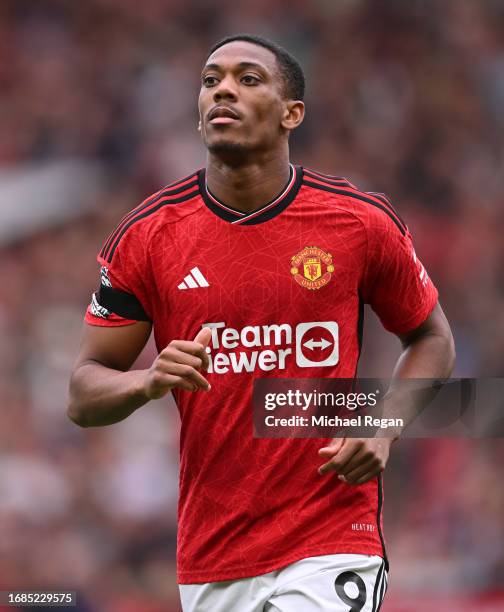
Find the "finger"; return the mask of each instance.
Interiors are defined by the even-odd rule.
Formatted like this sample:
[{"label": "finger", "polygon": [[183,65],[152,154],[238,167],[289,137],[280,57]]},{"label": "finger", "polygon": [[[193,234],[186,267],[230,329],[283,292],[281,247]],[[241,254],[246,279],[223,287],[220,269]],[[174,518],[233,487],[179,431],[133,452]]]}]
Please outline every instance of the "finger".
[{"label": "finger", "polygon": [[[203,349],[203,350],[200,357],[202,361],[202,369],[207,370],[208,370],[210,364],[209,360],[209,356],[207,350],[208,349]],[[199,352],[198,355],[200,355]],[[209,348],[208,351],[210,350]]]},{"label": "finger", "polygon": [[166,348],[170,348],[171,347],[175,348],[180,351],[190,354],[194,355],[202,351],[202,349],[204,353],[204,348],[201,344],[194,341],[180,340],[172,340]]},{"label": "finger", "polygon": [[325,474],[331,471],[339,472],[342,466],[346,464],[356,453],[360,452],[362,445],[362,441],[360,440],[346,439],[345,443],[337,453],[326,463],[318,469],[319,474]]},{"label": "finger", "polygon": [[199,388],[206,390],[210,390],[210,385],[203,375],[189,365],[171,362],[162,362],[158,365],[168,374],[174,375],[185,379],[191,382]]},{"label": "finger", "polygon": [[175,355],[182,353],[194,356],[201,359],[203,369],[208,369],[209,361],[208,355],[203,345],[192,341],[178,340],[173,340],[160,354],[169,358],[172,358],[176,361]]},{"label": "finger", "polygon": [[333,466],[332,460],[331,460],[326,463],[322,465],[318,468],[318,471],[319,475],[324,475],[335,471],[334,464]]},{"label": "finger", "polygon": [[[365,483],[369,481],[374,478],[384,470],[380,468],[373,468],[369,470],[364,474],[357,479],[353,481],[348,483],[348,484],[355,485],[360,485]],[[346,477],[341,477],[344,478]]]},{"label": "finger", "polygon": [[203,375],[196,369],[187,363],[180,363],[179,361],[189,362],[192,360],[199,359],[181,352],[176,351],[173,349],[166,349],[157,361],[155,369],[160,372],[186,378],[196,386],[196,388],[201,388],[206,390],[210,390],[210,385]]},{"label": "finger", "polygon": [[319,449],[318,454],[322,456],[332,456],[336,454],[341,448],[345,442],[345,438],[337,438],[332,441],[326,446]]},{"label": "finger", "polygon": [[191,392],[197,391],[197,387],[190,381],[183,377],[174,376],[172,377],[173,383],[173,387],[175,387]]},{"label": "finger", "polygon": [[195,385],[189,381],[179,377],[158,371],[156,373],[152,383],[150,395],[151,399],[159,399],[163,397],[174,387],[178,387],[188,391],[195,391],[196,389]]},{"label": "finger", "polygon": [[340,478],[349,484],[356,484],[358,480],[366,475],[374,472],[375,470],[380,468],[379,461],[376,459],[372,459],[361,463],[361,464],[348,471],[340,473]]},{"label": "finger", "polygon": [[[352,456],[350,457],[348,461],[344,462],[340,459],[338,467],[338,473],[345,475],[355,469],[364,464],[370,463],[373,461],[378,461],[376,453],[371,449],[367,448],[365,446],[360,449]],[[338,461],[338,458],[335,459]]]},{"label": "finger", "polygon": [[331,460],[335,470],[339,472],[343,466],[345,466],[356,454],[360,453],[363,445],[363,441],[359,439],[347,439],[344,445],[342,445],[341,449],[335,454]]},{"label": "finger", "polygon": [[194,340],[194,342],[201,344],[205,349],[208,345],[210,341],[212,334],[212,330],[208,327],[204,327],[199,331]]},{"label": "finger", "polygon": [[206,371],[209,366],[209,361],[208,352],[211,349],[206,350],[209,344],[212,336],[212,331],[210,327],[205,327],[199,331],[194,340],[194,342],[200,344],[203,348],[202,356],[203,366]]},{"label": "finger", "polygon": [[160,360],[166,363],[178,363],[187,365],[199,370],[202,366],[202,360],[200,357],[184,352],[173,347],[168,347],[164,349],[160,355]]},{"label": "finger", "polygon": [[166,347],[165,351],[168,349],[173,348],[179,351],[199,357],[202,361],[202,367],[207,370],[209,362],[208,354],[205,347],[201,344],[193,341],[178,340],[174,340]]}]

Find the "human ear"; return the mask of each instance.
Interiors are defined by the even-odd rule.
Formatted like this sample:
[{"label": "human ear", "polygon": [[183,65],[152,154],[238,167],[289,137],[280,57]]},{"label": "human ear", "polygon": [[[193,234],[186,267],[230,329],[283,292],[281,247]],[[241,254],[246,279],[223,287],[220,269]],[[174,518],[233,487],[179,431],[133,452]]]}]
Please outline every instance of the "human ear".
[{"label": "human ear", "polygon": [[287,102],[284,111],[282,119],[281,124],[283,128],[288,130],[292,130],[298,127],[302,122],[304,118],[305,112],[305,104],[301,101],[294,101],[292,100]]}]

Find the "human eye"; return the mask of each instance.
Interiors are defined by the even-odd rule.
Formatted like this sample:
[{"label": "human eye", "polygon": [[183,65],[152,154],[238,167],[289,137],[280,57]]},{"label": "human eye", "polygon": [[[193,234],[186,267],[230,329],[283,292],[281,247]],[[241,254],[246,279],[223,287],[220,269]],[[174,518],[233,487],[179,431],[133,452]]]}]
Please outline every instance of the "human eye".
[{"label": "human eye", "polygon": [[206,87],[210,87],[214,86],[217,82],[217,78],[215,76],[209,75],[203,75],[202,80],[202,85]]},{"label": "human eye", "polygon": [[247,85],[257,85],[260,83],[260,79],[258,76],[251,74],[246,74],[242,76],[242,82]]}]

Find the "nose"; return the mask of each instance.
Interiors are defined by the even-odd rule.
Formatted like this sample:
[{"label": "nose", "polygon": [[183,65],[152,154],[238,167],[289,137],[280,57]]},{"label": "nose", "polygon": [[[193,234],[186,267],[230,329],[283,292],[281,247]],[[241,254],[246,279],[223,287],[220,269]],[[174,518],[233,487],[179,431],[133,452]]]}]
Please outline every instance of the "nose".
[{"label": "nose", "polygon": [[224,100],[237,101],[237,94],[236,87],[234,81],[231,76],[225,76],[217,85],[214,90],[213,96],[214,102],[218,102]]}]

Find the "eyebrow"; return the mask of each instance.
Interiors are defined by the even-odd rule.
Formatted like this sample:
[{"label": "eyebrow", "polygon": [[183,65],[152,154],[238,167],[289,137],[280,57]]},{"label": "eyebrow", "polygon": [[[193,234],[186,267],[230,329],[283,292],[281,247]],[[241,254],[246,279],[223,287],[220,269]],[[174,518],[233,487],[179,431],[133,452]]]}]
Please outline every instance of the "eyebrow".
[{"label": "eyebrow", "polygon": [[[260,64],[252,62],[243,61],[236,66],[240,69],[253,68],[261,70],[265,72],[268,72],[266,67]],[[214,63],[210,64],[206,64],[203,69],[202,74],[206,70],[213,69],[218,71],[222,71],[221,65]]]}]

